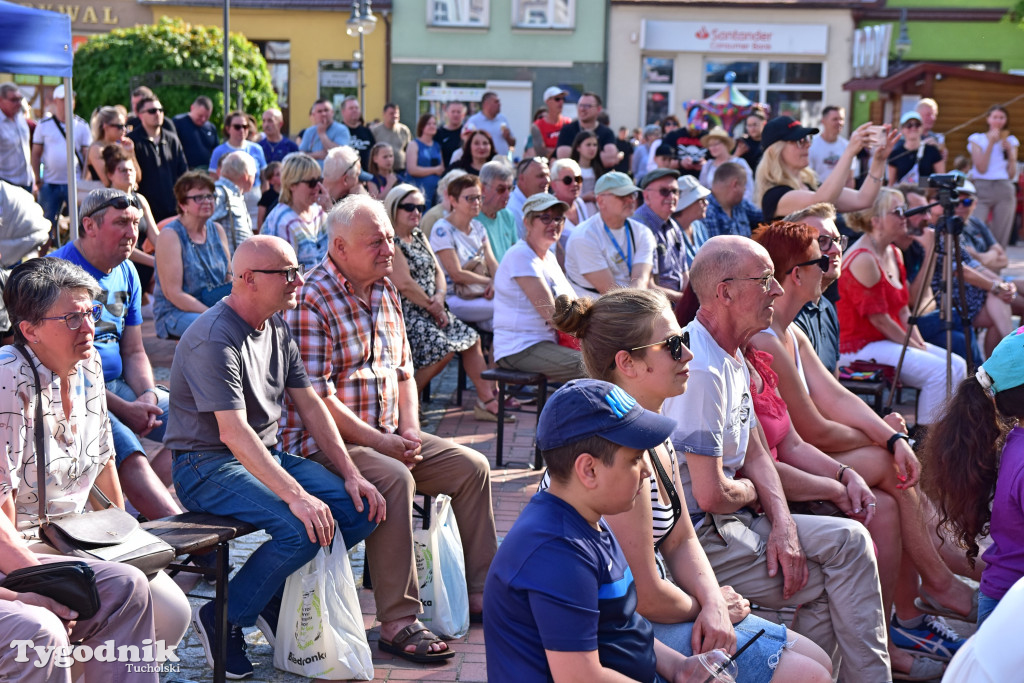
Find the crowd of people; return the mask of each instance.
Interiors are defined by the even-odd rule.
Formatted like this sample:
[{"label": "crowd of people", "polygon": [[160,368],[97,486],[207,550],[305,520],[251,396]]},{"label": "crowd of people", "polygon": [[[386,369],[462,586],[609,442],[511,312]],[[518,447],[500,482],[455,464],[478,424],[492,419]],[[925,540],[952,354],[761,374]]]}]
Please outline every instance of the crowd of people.
[{"label": "crowd of people", "polygon": [[[415,493],[450,494],[463,541],[470,617],[485,624],[489,678],[576,677],[608,668],[638,680],[689,680],[700,653],[755,644],[740,661],[739,681],[933,680],[966,642],[943,619],[983,620],[1024,573],[1012,523],[1021,516],[1016,431],[1022,347],[1010,321],[1024,310],[1014,283],[1001,277],[1014,218],[1018,142],[1000,105],[986,113],[988,132],[971,135],[950,210],[965,228],[952,246],[920,178],[947,169],[945,141],[934,129],[939,104],[924,99],[893,126],[860,125],[845,139],[843,108],[825,107],[820,128],[755,108],[739,131],[681,126],[673,116],[633,134],[610,129],[599,94],[582,93],[574,120],[562,115],[567,91],[548,87],[517,162],[518,140],[495,92],[484,93],[472,117],[460,101],[421,115],[411,131],[392,102],[367,126],[356,98],[313,103],[308,127],[291,140],[277,108],[257,119],[242,110],[224,113],[221,142],[206,96],[171,118],[148,87],[132,92],[132,117],[122,105],[103,106],[76,127],[76,160],[50,134],[64,125],[64,89],[30,136],[16,85],[0,86],[0,262],[11,270],[3,293],[7,318],[0,370],[8,379],[0,529],[0,573],[47,562],[53,550],[24,538],[37,524],[32,410],[41,401],[49,434],[45,462],[48,514],[82,513],[93,484],[115,504],[154,520],[190,509],[249,521],[271,536],[230,578],[227,672],[234,679],[253,675],[241,629],[257,625],[273,646],[285,579],[340,534],[347,549],[364,540],[384,651],[420,664],[449,660],[453,648],[422,624],[411,512]],[[476,390],[475,419],[514,421],[522,395],[501,406],[487,367],[542,374],[559,388],[539,418],[537,440],[549,469],[541,488],[498,550],[487,460],[479,452],[420,430],[419,392],[457,356]],[[161,572],[150,580],[121,565],[93,563],[105,609],[132,607],[132,620],[98,616],[67,629],[68,610],[46,598],[0,593],[11,639],[31,629],[56,642],[109,638],[178,644],[189,624],[181,587]],[[838,380],[840,369],[860,361],[893,366],[901,360],[902,382],[919,393],[912,429],[900,414],[878,415]],[[153,316],[158,336],[177,340],[169,390],[156,384],[141,336],[142,315]],[[971,325],[948,335],[942,316],[944,258],[960,258],[966,297],[949,303]],[[89,183],[69,240],[57,248],[69,164]],[[212,664],[213,604],[196,608],[191,620]],[[127,679],[96,661],[85,667],[86,680]],[[957,428],[971,414],[984,418],[976,435]],[[993,546],[979,559],[978,538],[988,532]],[[25,375],[29,368],[45,376],[38,392]],[[957,577],[981,579],[980,595]]]}]

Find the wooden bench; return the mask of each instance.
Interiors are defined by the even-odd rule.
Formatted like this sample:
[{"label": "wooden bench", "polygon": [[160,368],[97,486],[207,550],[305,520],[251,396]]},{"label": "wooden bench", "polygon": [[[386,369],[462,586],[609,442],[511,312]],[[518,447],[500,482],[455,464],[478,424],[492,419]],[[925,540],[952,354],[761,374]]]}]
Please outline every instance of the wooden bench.
[{"label": "wooden bench", "polygon": [[162,539],[174,548],[177,557],[212,550],[216,553],[213,569],[174,562],[169,569],[202,575],[215,580],[215,608],[216,622],[213,646],[214,672],[214,683],[225,683],[225,663],[227,656],[227,609],[229,562],[229,540],[258,531],[255,526],[232,518],[200,513],[189,512],[143,523],[142,527]]},{"label": "wooden bench", "polygon": [[[497,382],[498,386],[497,440],[496,445],[496,465],[500,468],[503,464],[503,451],[505,418],[507,391],[507,385],[526,386],[537,386],[537,400],[536,411],[538,418],[543,409],[547,395],[547,377],[541,373],[531,373],[499,368],[492,368],[482,372],[481,377],[486,380]],[[535,451],[533,467],[538,470],[544,467],[540,450],[535,441]]]}]

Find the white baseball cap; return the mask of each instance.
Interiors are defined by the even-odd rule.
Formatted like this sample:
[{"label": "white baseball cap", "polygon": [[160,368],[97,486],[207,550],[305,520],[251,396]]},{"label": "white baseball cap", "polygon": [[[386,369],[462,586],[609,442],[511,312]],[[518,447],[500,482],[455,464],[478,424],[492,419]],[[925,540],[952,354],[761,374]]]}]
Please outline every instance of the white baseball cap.
[{"label": "white baseball cap", "polygon": [[544,91],[543,98],[546,102],[547,99],[561,95],[568,95],[567,91],[564,90],[555,86],[551,86]]}]

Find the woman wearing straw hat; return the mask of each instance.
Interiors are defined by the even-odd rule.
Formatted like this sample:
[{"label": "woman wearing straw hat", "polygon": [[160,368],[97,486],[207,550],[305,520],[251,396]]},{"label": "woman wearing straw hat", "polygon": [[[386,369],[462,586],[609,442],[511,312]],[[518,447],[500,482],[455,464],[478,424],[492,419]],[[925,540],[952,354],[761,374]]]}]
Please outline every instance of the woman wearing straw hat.
[{"label": "woman wearing straw hat", "polygon": [[732,154],[736,146],[735,142],[721,126],[715,126],[708,133],[701,137],[701,143],[708,151],[710,159],[702,168],[699,178],[701,184],[710,190],[716,169],[723,164],[729,162],[737,163],[745,169],[747,173],[746,187],[743,198],[749,201],[753,201],[754,183],[753,172],[746,161],[742,158]]}]

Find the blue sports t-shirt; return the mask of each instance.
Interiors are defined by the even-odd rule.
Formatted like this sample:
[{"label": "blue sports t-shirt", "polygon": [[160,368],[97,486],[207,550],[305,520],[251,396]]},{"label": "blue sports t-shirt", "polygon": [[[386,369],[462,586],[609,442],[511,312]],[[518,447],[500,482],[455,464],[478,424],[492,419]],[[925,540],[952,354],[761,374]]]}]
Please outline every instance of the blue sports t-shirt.
[{"label": "blue sports t-shirt", "polygon": [[142,325],[140,279],[133,264],[126,259],[109,273],[104,273],[90,264],[77,249],[74,242],[70,242],[57,250],[49,253],[48,257],[61,258],[80,266],[97,281],[102,291],[95,302],[103,307],[100,321],[96,323],[94,345],[99,353],[103,366],[104,380],[108,382],[121,377],[123,371],[120,349],[120,341],[127,326]]},{"label": "blue sports t-shirt", "polygon": [[488,574],[484,595],[485,629],[488,680],[492,683],[526,683],[552,680],[544,650],[579,652],[598,651],[602,665],[640,682],[656,680],[653,630],[651,624],[636,612],[637,596],[632,574],[613,533],[601,523],[602,531],[593,528],[570,504],[547,492],[540,492],[532,498],[498,549]]}]

